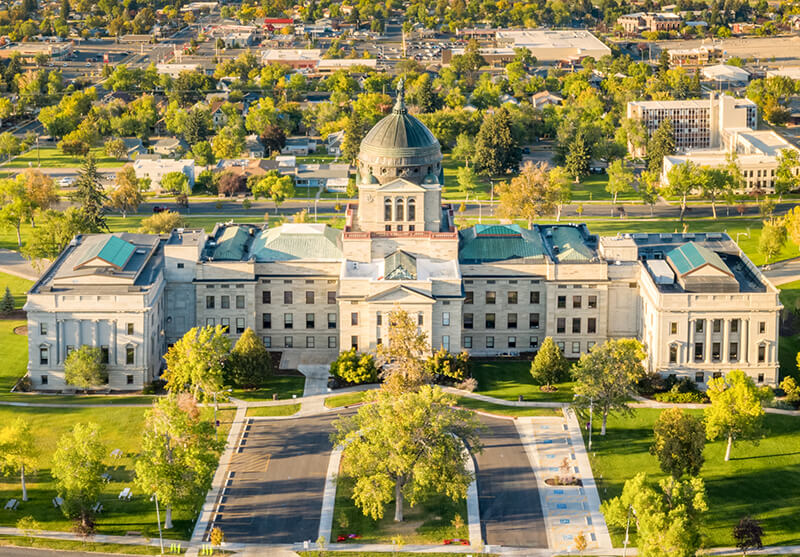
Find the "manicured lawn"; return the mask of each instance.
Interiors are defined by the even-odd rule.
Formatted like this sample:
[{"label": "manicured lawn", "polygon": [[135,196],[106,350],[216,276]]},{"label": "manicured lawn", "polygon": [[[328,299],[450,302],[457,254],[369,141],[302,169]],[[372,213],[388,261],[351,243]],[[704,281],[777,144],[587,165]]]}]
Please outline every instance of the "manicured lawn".
[{"label": "manicured lawn", "polygon": [[[796,330],[794,334],[779,337],[779,350],[780,378],[790,376],[798,377],[798,371],[796,359],[799,351],[800,353],[800,330]],[[800,327],[800,280],[778,286],[780,290],[780,299],[785,308],[782,311],[783,315],[794,313],[793,322],[796,327]]]},{"label": "manicured lawn", "polygon": [[470,364],[472,375],[478,380],[478,387],[475,392],[481,394],[507,400],[517,400],[519,395],[523,396],[525,401],[545,401],[568,402],[573,399],[572,383],[564,383],[556,385],[559,389],[555,392],[543,392],[533,382],[530,372],[531,362],[518,360],[497,360],[493,361],[474,361]]},{"label": "manicured lawn", "polygon": [[265,417],[288,416],[295,414],[300,410],[301,405],[299,402],[294,404],[289,404],[272,406],[248,408],[246,415],[248,417]]},{"label": "manicured lawn", "polygon": [[288,375],[274,375],[268,379],[266,386],[256,390],[250,390],[234,389],[230,396],[246,401],[260,401],[273,399],[273,394],[278,394],[277,399],[285,399],[292,398],[293,395],[302,396],[304,390],[305,378],[302,376]]},{"label": "manicured lawn", "polygon": [[[160,555],[160,548],[155,546],[103,543],[91,541],[63,540],[44,538],[30,538],[19,536],[0,536],[0,546],[13,547],[21,547],[62,551],[70,551],[93,552],[112,554],[143,555]],[[180,553],[186,553],[184,548]]]},{"label": "manicured lawn", "polygon": [[[435,544],[442,543],[444,539],[458,538],[463,539],[468,537],[466,500],[454,501],[444,496],[435,496],[413,507],[406,504],[404,508],[404,522],[394,523],[394,502],[387,504],[383,518],[377,521],[364,515],[351,499],[354,480],[344,476],[339,476],[336,497],[331,540],[333,543],[340,536],[357,535],[361,538],[352,540],[355,543],[391,543],[391,537],[401,535],[405,544]],[[451,524],[457,513],[465,524],[457,529]]]},{"label": "manicured lawn", "polygon": [[[21,155],[10,162],[1,166],[0,168],[24,168],[42,166],[40,167],[59,168],[79,168],[83,163],[85,157],[77,157],[63,154],[60,149],[51,147],[45,148],[44,147],[39,150],[38,158],[36,147]],[[127,161],[122,161],[103,155],[103,148],[93,148],[90,152],[94,155],[98,168],[120,167],[125,165]]]},{"label": "manicured lawn", "polygon": [[[746,514],[760,520],[765,533],[764,545],[792,545],[800,543],[800,524],[796,518],[800,512],[800,461],[797,456],[800,452],[800,417],[767,414],[765,419],[769,433],[757,446],[746,442],[738,442],[733,448],[731,460],[724,463],[725,442],[720,441],[706,444],[705,462],[700,475],[705,480],[710,510],[704,515],[702,531],[708,547],[734,546],[731,531],[735,523]],[[595,421],[592,450],[590,454],[593,472],[598,482],[601,499],[608,499],[620,494],[625,481],[639,472],[646,472],[654,481],[663,477],[656,460],[648,451],[652,440],[652,427],[661,410],[653,409],[637,409],[633,417],[613,416],[609,418],[606,438],[599,436],[599,420]],[[624,533],[620,531],[611,531],[616,546],[620,546]],[[700,417],[703,411],[690,411]]]},{"label": "manicured lawn", "polygon": [[[385,552],[362,552],[340,551],[336,551],[335,556],[338,557],[386,557],[391,554]],[[428,552],[423,553],[413,552],[404,552],[400,555],[404,557],[452,557],[454,553]],[[300,551],[298,554],[302,557],[325,557],[331,554],[327,552],[315,551]],[[479,553],[488,557],[497,557],[497,554]]]},{"label": "manicured lawn", "polygon": [[29,280],[5,273],[0,272],[0,298],[4,295],[6,287],[10,288],[11,293],[14,297],[15,303],[15,308],[20,309],[24,304],[26,300],[26,293],[34,283]]},{"label": "manicured lawn", "polygon": [[[578,184],[573,184],[571,189],[572,193],[572,202],[591,201],[611,201],[614,197],[605,190],[608,182],[608,175],[604,173],[602,174],[593,174],[586,177]],[[623,192],[616,197],[618,202],[634,200],[640,199],[635,191]]]},{"label": "manicured lawn", "polygon": [[549,417],[563,415],[560,408],[519,407],[498,405],[467,397],[457,397],[457,405],[464,408],[512,417]]},{"label": "manicured lawn", "polygon": [[361,403],[367,398],[374,395],[374,391],[361,391],[359,392],[348,393],[327,397],[325,400],[325,406],[329,408],[337,408]]},{"label": "manicured lawn", "polygon": [[[458,184],[457,173],[458,168],[464,166],[464,162],[453,160],[449,153],[444,155],[442,164],[445,184],[442,194],[443,199],[447,200],[456,199],[460,200],[465,198],[465,194],[460,189]],[[491,196],[491,181],[485,176],[479,173],[478,178],[478,188],[476,194],[469,198],[474,199],[489,200]]]}]

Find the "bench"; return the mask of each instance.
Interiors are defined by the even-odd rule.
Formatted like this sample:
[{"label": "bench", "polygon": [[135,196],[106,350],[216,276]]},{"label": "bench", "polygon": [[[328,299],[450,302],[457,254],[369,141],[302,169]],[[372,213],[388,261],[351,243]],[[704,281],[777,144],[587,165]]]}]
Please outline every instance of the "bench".
[{"label": "bench", "polygon": [[110,482],[112,478],[112,476],[108,473],[102,473],[100,477],[106,482]]},{"label": "bench", "polygon": [[98,514],[102,512],[103,508],[103,506],[100,502],[96,502],[92,509],[93,512]]},{"label": "bench", "polygon": [[122,457],[123,453],[121,449],[118,448],[113,450],[110,454],[112,458],[118,459]]},{"label": "bench", "polygon": [[130,500],[132,496],[132,493],[130,487],[126,487],[119,493],[118,498],[118,499],[125,500]]},{"label": "bench", "polygon": [[16,510],[20,502],[16,499],[10,499],[5,506],[6,511],[7,510]]},{"label": "bench", "polygon": [[54,507],[56,508],[60,507],[63,503],[64,502],[63,499],[57,496],[58,497],[53,498],[52,502],[53,502]]}]

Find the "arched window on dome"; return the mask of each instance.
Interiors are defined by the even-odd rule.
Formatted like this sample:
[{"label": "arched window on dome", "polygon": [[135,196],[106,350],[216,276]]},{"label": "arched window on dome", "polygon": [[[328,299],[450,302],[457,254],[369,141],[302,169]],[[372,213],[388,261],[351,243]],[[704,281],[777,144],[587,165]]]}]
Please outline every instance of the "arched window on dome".
[{"label": "arched window on dome", "polygon": [[385,197],[384,208],[384,220],[387,221],[391,221],[392,219],[392,201],[388,196],[386,199]]},{"label": "arched window on dome", "polygon": [[395,201],[395,221],[402,221],[404,218],[404,200],[401,198],[397,198]]},{"label": "arched window on dome", "polygon": [[416,213],[415,200],[413,199],[409,199],[408,201],[407,214],[407,220],[410,221],[414,221],[416,217]]}]

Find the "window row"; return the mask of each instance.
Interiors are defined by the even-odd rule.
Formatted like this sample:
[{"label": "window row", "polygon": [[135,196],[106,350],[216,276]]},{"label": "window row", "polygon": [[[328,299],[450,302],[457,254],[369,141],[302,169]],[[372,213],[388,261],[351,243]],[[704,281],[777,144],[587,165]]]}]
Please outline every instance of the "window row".
[{"label": "window row", "polygon": [[[283,346],[273,343],[273,336],[263,336],[262,339],[266,348],[301,348],[301,345],[295,346],[295,337],[291,336],[287,336],[283,337]],[[337,336],[327,336],[327,348],[333,349],[337,348]],[[315,343],[315,336],[306,336],[304,346],[306,348],[316,348]]]},{"label": "window row", "polygon": [[[504,337],[505,345],[501,346],[503,339],[500,337],[488,336],[484,338],[484,348],[489,349],[512,348],[520,348],[524,347],[524,340],[515,336]],[[474,346],[473,336],[464,336],[462,339],[462,348],[466,349],[481,348]],[[582,345],[581,341],[572,341],[570,344],[570,354],[580,354]],[[528,339],[528,348],[536,350],[539,348],[539,336],[530,336]],[[566,341],[557,341],[556,343],[562,352],[566,353]],[[586,351],[590,350],[596,343],[593,340],[586,342]],[[449,346],[449,336],[447,340]]]},{"label": "window row", "polygon": [[[39,334],[43,336],[48,334],[48,324],[45,322],[39,322]],[[134,335],[134,323],[126,323],[125,330],[127,335]]]},{"label": "window row", "polygon": [[[41,346],[39,350],[39,358],[41,366],[46,366],[50,364],[50,346]],[[129,345],[125,347],[125,365],[135,365],[135,346]],[[109,346],[100,346],[101,363],[106,364],[110,364],[110,350]],[[72,345],[66,345],[66,357],[68,357],[76,348]]]},{"label": "window row", "polygon": [[[235,324],[235,334],[243,334],[245,330],[245,319],[242,317],[237,317],[234,322]],[[231,330],[231,318],[221,317],[219,320],[219,324],[225,329],[225,333],[229,333]],[[215,318],[206,318],[206,326],[213,327],[217,324]]]},{"label": "window row", "polygon": [[[705,378],[706,372],[698,371],[700,372],[695,372],[695,383],[705,383]],[[756,380],[758,384],[764,383],[765,377],[764,373],[758,373]],[[710,374],[712,378],[719,378],[723,376],[722,372],[713,372]],[[674,374],[670,376],[674,378]]]},{"label": "window row", "polygon": [[[692,357],[693,361],[698,363],[704,362],[709,354],[706,353],[707,348],[704,342],[696,342],[693,346],[693,353]],[[711,345],[710,361],[715,363],[722,362],[722,342],[712,342]],[[728,361],[732,363],[738,362],[740,357],[738,342],[730,342],[728,345]],[[679,346],[676,342],[669,345],[669,364],[675,364],[679,363]],[[766,343],[760,343],[757,348],[757,363],[765,363],[767,360],[767,347]]]},{"label": "window row", "polygon": [[[50,384],[49,383],[49,376],[45,374],[44,375],[40,375],[40,383],[42,386]],[[125,376],[126,378],[126,384],[129,385],[133,385],[134,383],[134,375],[130,374],[129,374]]]},{"label": "window row", "polygon": [[[231,296],[227,295],[221,295],[219,298],[219,305],[220,309],[231,309]],[[235,307],[237,309],[245,309],[245,295],[234,295]],[[206,295],[206,309],[216,309],[216,296],[210,295]]]},{"label": "window row", "polygon": [[[519,328],[519,321],[517,313],[506,313],[505,328],[512,329]],[[497,324],[497,317],[495,313],[486,313],[484,317],[484,328],[489,329],[495,329]],[[473,313],[463,313],[463,329],[473,329],[475,325],[475,318]],[[530,313],[528,321],[528,328],[537,330],[540,326],[540,313]],[[449,315],[448,322],[449,324]]]},{"label": "window row", "polygon": [[386,197],[384,201],[384,221],[404,221],[402,220],[412,221],[416,221],[416,206],[415,199],[396,198],[394,199]]},{"label": "window row", "polygon": [[[294,304],[294,296],[292,291],[283,291],[283,304]],[[305,304],[315,304],[316,300],[315,291],[305,291]],[[262,291],[262,304],[272,304],[272,291]],[[327,304],[332,305],[336,304],[336,291],[327,291]]]},{"label": "window row", "polygon": [[[305,313],[305,329],[316,329],[316,317],[314,313]],[[290,313],[285,313],[283,316],[283,329],[294,329],[294,314]],[[272,313],[262,313],[262,329],[271,329],[273,325]],[[337,329],[337,313],[327,313],[327,329]]]}]

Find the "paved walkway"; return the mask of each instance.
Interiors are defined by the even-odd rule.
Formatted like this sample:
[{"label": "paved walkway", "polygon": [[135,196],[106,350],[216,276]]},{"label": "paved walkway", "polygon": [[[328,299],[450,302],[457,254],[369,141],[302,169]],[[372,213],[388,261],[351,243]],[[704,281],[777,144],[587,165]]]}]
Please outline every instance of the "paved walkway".
[{"label": "paved walkway", "polygon": [[[40,273],[35,270],[31,262],[21,256],[19,252],[0,248],[0,272],[10,274],[22,278],[34,281],[39,279]],[[44,264],[48,263],[44,260]]]}]

